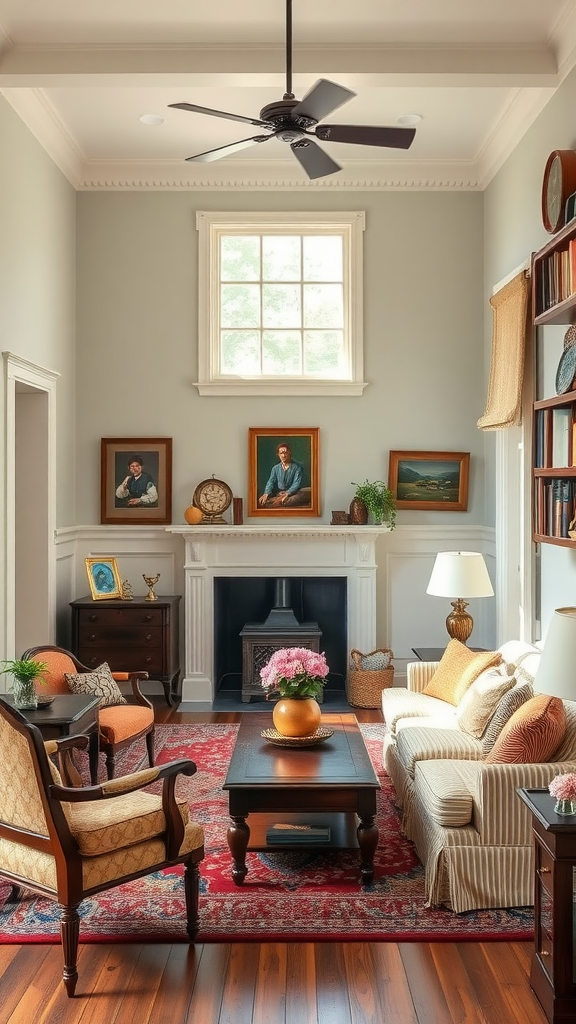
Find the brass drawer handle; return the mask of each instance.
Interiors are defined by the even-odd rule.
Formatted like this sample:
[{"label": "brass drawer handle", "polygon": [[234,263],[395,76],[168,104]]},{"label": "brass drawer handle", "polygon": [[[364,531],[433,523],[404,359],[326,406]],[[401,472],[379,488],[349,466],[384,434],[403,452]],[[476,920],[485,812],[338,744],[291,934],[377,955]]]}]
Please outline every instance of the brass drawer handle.
[{"label": "brass drawer handle", "polygon": [[537,871],[541,874],[547,874],[551,873],[551,869],[547,867],[540,867]]},{"label": "brass drawer handle", "polygon": [[88,617],[91,622],[97,621],[97,617],[96,614],[90,614]]},{"label": "brass drawer handle", "polygon": [[548,957],[551,955],[549,951],[545,950],[541,950],[540,949],[539,954],[541,957]]},{"label": "brass drawer handle", "polygon": [[145,638],[146,641],[150,641],[152,639],[152,635],[151,634],[147,634],[145,637]]},{"label": "brass drawer handle", "polygon": [[96,636],[95,634],[91,634],[88,638],[90,641],[94,641],[96,640]]}]

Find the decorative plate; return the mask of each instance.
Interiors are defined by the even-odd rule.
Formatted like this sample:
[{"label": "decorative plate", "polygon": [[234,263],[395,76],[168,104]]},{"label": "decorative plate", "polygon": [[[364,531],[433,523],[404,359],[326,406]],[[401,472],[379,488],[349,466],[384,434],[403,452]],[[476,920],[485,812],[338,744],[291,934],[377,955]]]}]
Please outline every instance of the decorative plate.
[{"label": "decorative plate", "polygon": [[557,394],[564,394],[572,389],[576,373],[576,345],[569,345],[563,352],[558,365],[555,384]]},{"label": "decorative plate", "polygon": [[37,702],[37,708],[42,709],[46,708],[51,705],[55,698],[55,695],[48,695],[43,697],[38,697]]},{"label": "decorative plate", "polygon": [[302,737],[290,737],[284,736],[274,728],[265,729],[261,731],[261,737],[278,746],[291,747],[301,747],[299,748],[314,746],[331,737],[335,731],[331,728],[320,726],[313,734]]}]

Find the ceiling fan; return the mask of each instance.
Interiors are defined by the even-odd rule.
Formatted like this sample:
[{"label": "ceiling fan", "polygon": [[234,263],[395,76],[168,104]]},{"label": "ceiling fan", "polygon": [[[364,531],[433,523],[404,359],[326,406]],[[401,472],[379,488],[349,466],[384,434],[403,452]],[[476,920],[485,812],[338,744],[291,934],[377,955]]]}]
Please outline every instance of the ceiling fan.
[{"label": "ceiling fan", "polygon": [[314,179],[337,172],[342,168],[316,144],[315,140],[348,143],[380,147],[409,149],[416,133],[414,127],[370,126],[331,124],[317,124],[322,119],[356,95],[353,91],[325,79],[318,80],[300,102],[292,93],[292,0],[286,0],[286,91],[282,99],[264,106],[257,119],[213,109],[186,102],[169,104],[171,108],[176,108],[246,123],[268,130],[269,134],[259,135],[188,157],[186,161],[211,162],[274,137],[288,144],[309,178]]}]

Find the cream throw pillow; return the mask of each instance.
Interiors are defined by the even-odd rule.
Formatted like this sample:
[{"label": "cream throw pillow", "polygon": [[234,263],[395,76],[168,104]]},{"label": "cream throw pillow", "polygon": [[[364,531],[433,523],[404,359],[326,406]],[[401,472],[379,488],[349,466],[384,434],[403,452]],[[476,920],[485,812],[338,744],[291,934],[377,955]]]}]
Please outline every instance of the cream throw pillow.
[{"label": "cream throw pillow", "polygon": [[501,662],[501,655],[498,651],[473,652],[458,640],[451,639],[435,672],[422,692],[427,695],[439,698],[454,705],[458,705],[464,694],[473,681],[486,669]]},{"label": "cream throw pillow", "polygon": [[71,691],[78,694],[90,694],[100,697],[100,707],[104,707],[127,703],[111,673],[108,663],[103,663],[92,672],[75,674],[65,673],[65,679]]},{"label": "cream throw pillow", "polygon": [[514,673],[509,670],[507,666],[503,665],[489,668],[483,671],[468,688],[458,706],[455,717],[461,730],[477,738],[481,737],[501,698],[515,683]]}]

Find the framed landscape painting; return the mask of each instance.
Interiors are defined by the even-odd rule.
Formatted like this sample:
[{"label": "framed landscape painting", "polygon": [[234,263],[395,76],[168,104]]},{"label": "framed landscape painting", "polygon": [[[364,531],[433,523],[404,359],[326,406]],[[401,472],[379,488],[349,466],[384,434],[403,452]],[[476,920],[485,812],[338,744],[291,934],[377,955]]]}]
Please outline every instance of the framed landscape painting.
[{"label": "framed landscape painting", "polygon": [[249,516],[285,517],[320,516],[319,485],[319,428],[267,428],[249,428]]},{"label": "framed landscape painting", "polygon": [[388,485],[394,495],[398,509],[460,511],[466,511],[468,500],[468,487],[470,454],[462,452],[390,451]]},{"label": "framed landscape painting", "polygon": [[105,524],[170,524],[172,515],[172,438],[101,438],[101,522]]}]

